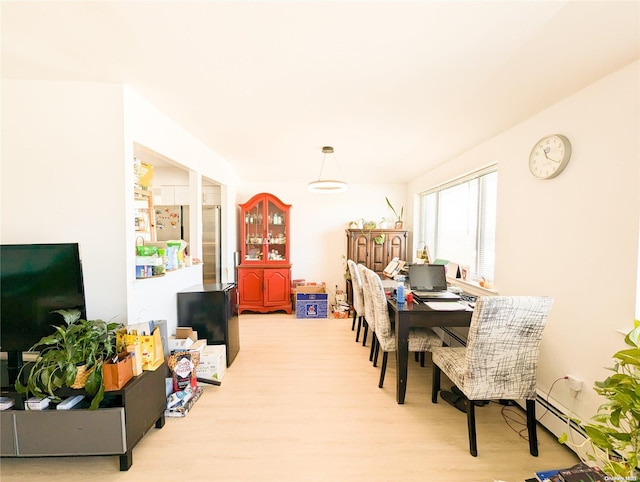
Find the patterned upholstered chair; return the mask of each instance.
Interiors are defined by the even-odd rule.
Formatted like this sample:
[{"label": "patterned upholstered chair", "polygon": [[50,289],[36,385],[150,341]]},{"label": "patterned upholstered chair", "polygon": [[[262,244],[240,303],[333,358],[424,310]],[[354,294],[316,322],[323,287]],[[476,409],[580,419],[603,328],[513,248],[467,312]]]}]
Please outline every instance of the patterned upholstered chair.
[{"label": "patterned upholstered chair", "polygon": [[372,339],[369,357],[369,360],[372,361],[374,352],[377,346],[377,342],[374,334],[376,328],[375,323],[374,302],[372,296],[372,292],[369,278],[372,274],[377,276],[374,272],[362,264],[357,264],[363,285],[363,293],[365,308],[365,320],[364,327],[365,329],[363,337],[363,346],[366,346],[367,333],[371,330]]},{"label": "patterned upholstered chair", "polygon": [[[374,272],[370,270],[366,273],[368,277],[366,281],[369,284],[373,303],[373,308],[375,323],[375,336],[379,347],[383,352],[383,357],[379,384],[379,388],[383,387],[388,357],[388,352],[396,352],[396,344],[395,333],[392,327],[387,304],[387,300],[382,282],[379,276]],[[409,331],[408,347],[410,352],[417,352],[422,353],[442,346],[442,340],[429,328],[412,327]],[[374,359],[377,359],[377,350]]]},{"label": "patterned upholstered chair", "polygon": [[472,456],[477,456],[474,401],[495,399],[506,400],[526,400],[527,423],[530,454],[538,456],[535,410],[536,377],[539,349],[544,328],[553,300],[547,297],[519,296],[490,296],[477,299],[469,330],[467,347],[444,347],[434,349],[432,355],[434,365],[432,391],[432,402],[437,403],[441,371],[445,373],[454,385],[465,395],[468,424],[470,452]]},{"label": "patterned upholstered chair", "polygon": [[[370,301],[370,293],[367,289],[367,281],[365,277],[365,274],[368,269],[364,264],[357,264],[357,268],[361,279],[363,290],[364,316],[361,325],[363,333],[363,346],[365,346],[368,333],[370,326],[373,328],[373,321],[374,323],[372,308],[372,301]],[[356,342],[359,342],[360,331],[360,327],[359,325],[356,335]]]},{"label": "patterned upholstered chair", "polygon": [[364,299],[362,279],[361,279],[359,270],[354,260],[348,259],[347,264],[351,279],[354,314],[352,324],[352,332],[355,328],[356,322],[358,323],[358,335],[365,315],[364,308]]}]

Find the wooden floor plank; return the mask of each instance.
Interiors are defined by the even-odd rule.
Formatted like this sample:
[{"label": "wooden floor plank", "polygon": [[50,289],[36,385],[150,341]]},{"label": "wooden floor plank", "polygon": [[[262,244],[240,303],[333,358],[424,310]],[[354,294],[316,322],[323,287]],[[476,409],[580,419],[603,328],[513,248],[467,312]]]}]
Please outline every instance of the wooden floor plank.
[{"label": "wooden floor plank", "polygon": [[[285,314],[242,314],[240,318],[241,350],[219,386],[206,385],[204,393],[186,418],[168,418],[163,430],[152,429],[133,451],[133,465],[128,472],[118,472],[118,457],[92,457],[1,459],[0,476],[3,481],[117,481],[121,480],[152,481],[368,481],[522,482],[537,470],[569,466],[577,462],[576,456],[543,429],[539,429],[539,457],[530,457],[527,442],[516,432],[524,428],[524,412],[494,403],[477,409],[478,457],[469,456],[465,415],[442,401],[433,405],[430,400],[431,362],[422,368],[410,358],[406,404],[395,403],[395,360],[390,356],[384,388],[378,389],[379,370],[368,361],[369,347],[356,342],[350,319],[300,320]],[[505,422],[504,410],[522,424],[512,429]]]}]

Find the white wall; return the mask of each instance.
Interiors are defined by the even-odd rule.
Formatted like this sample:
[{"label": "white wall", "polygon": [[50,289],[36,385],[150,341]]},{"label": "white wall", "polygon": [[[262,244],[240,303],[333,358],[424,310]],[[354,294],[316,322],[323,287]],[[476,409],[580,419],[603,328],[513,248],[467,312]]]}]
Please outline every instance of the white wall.
[{"label": "white wall", "polygon": [[88,317],[124,322],[126,318],[125,251],[125,199],[123,146],[123,102],[122,87],[115,84],[64,82],[20,81],[2,80],[2,193],[1,243],[79,242],[82,254]]},{"label": "white wall", "polygon": [[[176,313],[166,301],[165,289],[175,291],[202,281],[200,269],[192,269],[171,278],[169,274],[161,280],[135,280],[135,251],[133,177],[134,141],[179,162],[190,171],[189,179],[198,179],[200,194],[202,176],[230,185],[222,187],[223,230],[227,235],[223,244],[223,275],[230,279],[234,272],[224,266],[232,266],[236,243],[235,198],[236,173],[234,168],[130,90],[118,84],[73,82],[22,81],[2,81],[2,212],[1,243],[79,242],[82,250],[88,317],[108,319],[126,323],[144,314],[153,319],[167,319],[169,328],[176,325]],[[157,290],[150,290],[141,283],[172,284]]]},{"label": "white wall", "polygon": [[[233,272],[228,269],[234,264],[232,254],[235,249],[235,185],[237,181],[235,168],[154,107],[128,87],[124,87],[125,122],[125,159],[133,159],[135,144],[140,144],[182,165],[188,174],[191,198],[189,204],[197,208],[190,210],[192,232],[190,236],[192,254],[196,257],[201,257],[202,216],[201,212],[202,182],[204,177],[226,185],[222,190],[222,222],[223,241],[221,245],[222,282],[231,280]],[[202,267],[194,267],[168,274],[163,278],[152,280],[135,280],[135,252],[127,251],[127,272],[128,316],[130,320],[166,319],[169,334],[174,333],[177,325],[177,299],[176,292],[202,282]],[[127,171],[128,205],[132,208],[133,192],[133,163]],[[127,231],[127,246],[135,246],[135,232]]]},{"label": "white wall", "polygon": [[[611,355],[624,344],[618,329],[630,330],[633,326],[640,212],[640,148],[638,135],[640,131],[639,62],[635,63],[573,95],[513,128],[478,146],[410,183],[408,192],[412,195],[487,163],[499,161],[495,288],[503,295],[551,295],[555,301],[544,336],[540,357],[538,384],[546,393],[557,378],[571,374],[584,380],[586,389],[573,408],[579,418],[589,419],[601,402],[592,389],[594,380],[604,379],[609,373],[603,367],[611,366]],[[559,177],[545,181],[534,179],[528,169],[528,156],[533,145],[543,136],[561,132],[571,140],[573,153],[569,165]],[[555,385],[551,398],[569,407],[573,401],[564,382]]]},{"label": "white wall", "polygon": [[[133,159],[133,144],[136,142],[178,163],[191,172],[189,180],[198,179],[197,185],[193,185],[194,190],[191,205],[201,206],[202,178],[221,184],[221,226],[223,237],[221,248],[222,282],[233,280],[233,254],[236,249],[237,241],[236,232],[237,228],[236,213],[236,187],[238,179],[235,167],[195,138],[131,89],[124,86],[126,127],[125,136],[125,149],[131,149],[129,159]],[[201,251],[195,248],[195,254]],[[132,258],[128,263],[134,263]]]},{"label": "white wall", "polygon": [[349,222],[363,218],[367,220],[379,221],[384,217],[392,219],[393,215],[386,203],[385,196],[389,197],[397,210],[405,196],[405,185],[357,184],[356,180],[347,180],[350,186],[346,192],[334,194],[318,194],[309,192],[306,184],[278,183],[244,184],[238,187],[238,203],[244,203],[254,195],[263,192],[274,194],[284,202],[291,205],[291,245],[292,279],[304,279],[308,281],[324,281],[332,294],[337,284],[340,289],[345,289],[344,274],[346,270],[346,232]]}]

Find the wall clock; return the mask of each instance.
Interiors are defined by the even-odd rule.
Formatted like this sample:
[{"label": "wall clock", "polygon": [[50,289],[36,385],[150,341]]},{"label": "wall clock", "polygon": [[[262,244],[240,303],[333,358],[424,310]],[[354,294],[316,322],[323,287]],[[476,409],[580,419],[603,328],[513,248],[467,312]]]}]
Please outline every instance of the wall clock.
[{"label": "wall clock", "polygon": [[564,170],[570,159],[571,155],[571,144],[566,136],[558,134],[545,136],[536,143],[531,152],[529,158],[529,169],[534,176],[540,179],[550,179],[556,177]]}]

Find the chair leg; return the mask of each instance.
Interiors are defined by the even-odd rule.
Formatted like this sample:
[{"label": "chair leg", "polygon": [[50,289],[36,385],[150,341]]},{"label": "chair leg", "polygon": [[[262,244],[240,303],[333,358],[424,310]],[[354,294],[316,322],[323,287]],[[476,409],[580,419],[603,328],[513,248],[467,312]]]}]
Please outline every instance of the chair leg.
[{"label": "chair leg", "polygon": [[372,339],[370,352],[369,357],[369,361],[372,361],[377,343],[377,339],[375,335],[376,334],[372,334]]},{"label": "chair leg", "polygon": [[367,322],[365,321],[364,325],[364,329],[362,346],[366,346],[366,342],[368,334],[368,329],[369,327]]},{"label": "chair leg", "polygon": [[388,354],[388,352],[383,352],[383,356],[381,370],[379,385],[379,388],[383,388],[383,384],[386,370]]},{"label": "chair leg", "polygon": [[419,362],[419,354],[418,352],[414,352],[414,358],[415,362]]},{"label": "chair leg", "polygon": [[538,456],[537,429],[537,425],[535,413],[535,400],[531,400],[527,399],[526,402],[527,424],[530,454],[534,456]]},{"label": "chair leg", "polygon": [[433,364],[432,379],[432,403],[437,403],[437,397],[440,390],[440,384],[441,370],[437,365]]},{"label": "chair leg", "polygon": [[425,367],[425,352],[420,352],[420,365],[421,367]]},{"label": "chair leg", "polygon": [[353,319],[352,322],[352,326],[351,330],[354,331],[356,322],[357,314],[356,310],[354,309]]},{"label": "chair leg", "polygon": [[362,326],[364,322],[364,318],[363,317],[359,317],[358,322],[355,341],[359,343],[359,339]]},{"label": "chair leg", "polygon": [[467,418],[468,426],[469,442],[470,454],[475,457],[477,456],[477,444],[476,435],[475,412],[475,405],[472,400],[467,400]]},{"label": "chair leg", "polygon": [[[375,367],[377,367],[377,363],[380,345],[378,341],[376,341],[376,344],[374,352],[373,365]],[[375,340],[375,336],[374,334],[374,338]]]}]

